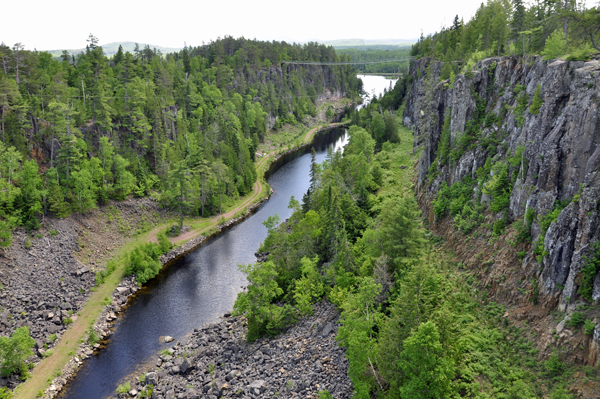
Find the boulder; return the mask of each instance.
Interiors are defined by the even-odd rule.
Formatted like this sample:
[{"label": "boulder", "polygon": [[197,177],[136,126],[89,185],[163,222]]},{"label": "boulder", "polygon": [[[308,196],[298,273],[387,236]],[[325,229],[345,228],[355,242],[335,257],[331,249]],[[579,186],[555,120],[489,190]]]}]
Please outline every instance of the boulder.
[{"label": "boulder", "polygon": [[159,339],[160,342],[169,343],[174,341],[174,338],[170,336],[161,336]]},{"label": "boulder", "polygon": [[247,386],[247,388],[255,391],[258,390],[258,394],[266,389],[266,382],[263,380],[256,380]]},{"label": "boulder", "polygon": [[145,383],[145,384],[149,385],[153,385],[156,386],[158,382],[158,376],[156,372],[150,372],[146,374]]}]

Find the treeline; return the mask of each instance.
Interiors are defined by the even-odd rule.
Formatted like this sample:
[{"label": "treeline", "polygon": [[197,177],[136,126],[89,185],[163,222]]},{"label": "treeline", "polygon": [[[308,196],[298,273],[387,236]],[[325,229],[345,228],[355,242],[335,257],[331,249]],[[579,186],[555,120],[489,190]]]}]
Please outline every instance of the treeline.
[{"label": "treeline", "polygon": [[543,0],[527,4],[522,0],[491,0],[481,5],[472,19],[466,23],[455,16],[452,25],[426,37],[422,36],[412,48],[411,55],[417,57],[434,57],[446,63],[442,78],[447,79],[451,73],[459,73],[461,64],[471,67],[478,61],[489,56],[543,54],[547,59],[562,57],[572,60],[588,59],[589,55],[600,53],[600,7],[585,9],[583,5],[573,0]]},{"label": "treeline", "polygon": [[249,192],[256,178],[253,161],[256,148],[270,128],[300,121],[307,115],[315,115],[317,103],[327,92],[336,92],[353,98],[363,89],[352,68],[347,66],[292,66],[278,62],[289,59],[329,62],[348,60],[347,56],[337,56],[333,48],[311,43],[304,45],[225,38],[200,47],[189,48],[164,56],[147,46],[130,53],[119,49],[113,58],[106,57],[95,36],[90,35],[85,52],[74,56],[65,51],[58,60],[46,52],[26,51],[20,43],[13,46],[0,45],[0,245],[10,245],[10,231],[16,226],[38,228],[40,216],[50,213],[63,218],[71,212],[84,212],[111,199],[121,200],[131,195],[142,196],[157,191],[165,204],[183,213],[205,216],[218,213],[232,200]]},{"label": "treeline", "polygon": [[[337,49],[337,53],[348,55],[353,62],[366,62],[367,64],[363,64],[355,65],[356,71],[366,73],[407,73],[409,68],[409,62],[411,47],[381,46],[359,46],[355,48],[343,48]],[[402,61],[387,62],[391,60],[400,60]],[[368,64],[370,62],[379,62],[381,63]]]},{"label": "treeline", "polygon": [[[537,361],[537,351],[519,326],[508,326],[503,307],[488,300],[485,290],[480,290],[475,279],[433,245],[435,237],[425,231],[411,184],[414,164],[418,154],[412,155],[413,133],[397,126],[401,123],[400,117],[394,119],[396,130],[395,143],[387,140],[379,146],[373,126],[374,115],[367,130],[356,125],[349,128],[350,140],[343,153],[329,153],[324,164],[311,163],[309,189],[301,203],[292,197],[289,206],[295,213],[283,223],[274,215],[264,223],[270,232],[259,250],[268,253],[266,262],[240,266],[249,278],[247,290],[239,294],[233,312],[247,316],[249,340],[278,333],[304,315],[312,313],[311,305],[324,297],[336,304],[341,312],[337,341],[343,346],[350,361],[349,372],[357,398],[428,398],[473,397],[518,398],[540,397],[549,394],[553,398],[571,398],[566,389],[569,380],[565,375],[565,366],[554,353],[546,363]],[[371,115],[377,112],[378,104],[371,104]]]}]

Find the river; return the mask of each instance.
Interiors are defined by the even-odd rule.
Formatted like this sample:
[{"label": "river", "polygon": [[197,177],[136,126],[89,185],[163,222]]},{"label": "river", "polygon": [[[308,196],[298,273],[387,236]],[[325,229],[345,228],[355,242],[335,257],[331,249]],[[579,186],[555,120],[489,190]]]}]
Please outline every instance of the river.
[{"label": "river", "polygon": [[[237,265],[255,262],[254,253],[266,236],[267,230],[261,223],[276,212],[283,221],[291,215],[291,210],[287,208],[291,195],[300,201],[309,186],[310,146],[303,151],[292,154],[274,164],[267,181],[274,191],[270,199],[248,218],[223,233],[213,237],[198,249],[186,255],[164,269],[129,301],[128,307],[119,317],[113,327],[114,332],[105,343],[105,347],[86,360],[75,376],[60,392],[59,398],[78,399],[88,399],[116,397],[115,391],[118,385],[146,371],[156,360],[159,351],[172,344],[159,343],[159,337],[169,335],[180,341],[204,324],[218,321],[220,316],[231,310],[238,293],[246,282],[245,277],[238,269]],[[330,146],[336,151],[342,150],[349,138],[346,129],[334,129],[316,137],[313,145],[317,154],[317,162],[323,161]],[[373,76],[367,76],[369,83],[365,82],[365,90],[382,90],[389,81],[380,76],[377,88],[371,84]]]},{"label": "river", "polygon": [[370,102],[374,95],[380,96],[385,90],[389,91],[393,88],[397,80],[398,79],[388,79],[384,77],[380,76],[372,75],[357,75],[363,82],[363,89],[366,94],[362,96],[363,98],[363,103],[357,106],[357,110],[359,110]]}]

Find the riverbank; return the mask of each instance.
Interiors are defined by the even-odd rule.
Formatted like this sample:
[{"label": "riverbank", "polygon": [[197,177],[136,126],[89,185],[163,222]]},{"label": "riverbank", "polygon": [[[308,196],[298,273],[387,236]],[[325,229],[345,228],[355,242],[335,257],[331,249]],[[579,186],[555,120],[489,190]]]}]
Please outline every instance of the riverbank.
[{"label": "riverbank", "polygon": [[313,316],[304,318],[284,333],[273,338],[262,338],[252,343],[246,343],[246,322],[243,317],[226,318],[220,322],[198,327],[187,342],[177,342],[170,348],[162,352],[155,366],[139,378],[134,386],[129,386],[126,393],[121,394],[121,398],[141,397],[142,392],[148,393],[152,391],[152,398],[190,398],[210,397],[273,398],[319,398],[319,392],[328,391],[333,397],[342,399],[352,397],[353,389],[348,374],[348,361],[345,356],[345,350],[337,345],[336,339],[339,314],[335,306],[325,300],[313,306]]},{"label": "riverbank", "polygon": [[[34,236],[22,230],[15,231],[12,247],[2,250],[0,258],[0,277],[3,285],[0,291],[0,327],[3,335],[9,335],[17,328],[27,326],[35,342],[34,355],[27,359],[25,363],[35,365],[32,380],[37,375],[44,375],[44,381],[28,396],[19,391],[17,397],[34,397],[48,386],[47,378],[60,375],[62,366],[72,358],[87,330],[94,324],[113,288],[119,284],[121,277],[116,274],[111,275],[103,285],[95,287],[95,272],[104,269],[103,260],[128,249],[139,237],[137,232],[155,223],[163,223],[170,218],[151,197],[112,203],[83,215],[74,215],[65,219],[46,219],[43,226]],[[17,375],[7,379],[0,379],[0,385],[13,388],[21,382]]]},{"label": "riverbank", "polygon": [[[82,359],[92,354],[93,350],[101,348],[86,343],[91,327],[97,336],[106,337],[110,334],[110,325],[118,315],[121,308],[136,290],[136,286],[129,286],[121,281],[122,270],[117,269],[97,290],[91,294],[85,305],[79,312],[81,316],[79,320],[75,320],[71,327],[67,329],[61,339],[57,339],[58,344],[53,349],[54,353],[39,363],[34,370],[32,377],[20,387],[18,393],[19,397],[32,397],[40,396],[45,389],[44,397],[54,397],[81,363]],[[223,217],[213,218],[214,223],[194,222],[202,227],[194,232],[195,236],[184,238],[178,237],[173,240],[180,246],[164,259],[165,263],[193,249],[202,243],[207,236],[236,223],[259,206],[259,202],[265,200],[268,187],[262,178],[256,183],[254,192],[242,202],[239,206],[227,213],[233,218],[223,223]],[[256,166],[261,177],[280,149],[260,159]],[[318,126],[310,130],[305,136],[306,141],[313,139],[315,133],[324,127]],[[147,240],[147,234],[141,234],[126,247],[131,248],[134,242],[138,243]],[[168,224],[163,223],[156,229],[164,229]],[[94,286],[92,277],[90,286]],[[155,210],[148,214],[156,214]]]}]

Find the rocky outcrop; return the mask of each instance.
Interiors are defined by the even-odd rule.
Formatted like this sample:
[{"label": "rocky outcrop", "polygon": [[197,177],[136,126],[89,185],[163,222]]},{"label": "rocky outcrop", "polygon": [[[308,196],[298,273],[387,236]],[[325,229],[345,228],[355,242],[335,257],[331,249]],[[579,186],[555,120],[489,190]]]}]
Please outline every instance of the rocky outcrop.
[{"label": "rocky outcrop", "polygon": [[[161,353],[157,360],[155,368],[147,372],[138,380],[134,396],[138,396],[149,385],[153,385],[152,398],[216,398],[225,397],[250,398],[317,398],[319,391],[327,390],[336,398],[348,398],[352,396],[352,385],[348,376],[348,364],[344,349],[338,346],[335,339],[339,315],[333,304],[322,302],[314,306],[314,315],[303,319],[285,333],[274,338],[262,338],[250,344],[246,342],[245,318],[228,318],[219,323],[208,325],[194,331],[190,339],[184,343],[179,342]],[[130,393],[123,397],[131,397]]]},{"label": "rocky outcrop", "polygon": [[[420,202],[430,221],[434,221],[431,203],[444,180],[450,185],[468,176],[477,179],[476,172],[490,157],[492,162],[506,161],[520,146],[524,147],[524,170],[514,181],[507,217],[513,221],[523,217],[528,208],[534,209],[536,216],[531,229],[534,241],[542,232],[540,221],[560,201],[567,205],[541,238],[545,251],[540,263],[530,248],[521,267],[523,276],[533,276],[539,286],[541,303],[546,309],[571,312],[576,309],[582,269],[586,256],[591,256],[591,244],[600,241],[600,127],[599,112],[600,66],[598,61],[582,62],[548,61],[538,58],[499,57],[486,59],[478,63],[471,73],[457,75],[453,84],[449,81],[440,81],[441,64],[424,59],[412,61],[410,72],[412,79],[404,115],[404,123],[415,131],[415,149],[423,148],[418,165],[417,186]],[[436,160],[446,111],[451,113],[450,128],[451,145],[456,146],[475,113],[478,99],[486,103],[485,115],[497,115],[498,121],[481,129],[478,143],[467,148],[459,158],[439,168],[437,176],[427,174]],[[529,112],[537,87],[543,101],[538,113]],[[497,148],[484,147],[480,144],[489,137],[497,137]],[[518,93],[524,89],[527,104],[519,110]],[[600,274],[594,286],[593,299],[600,299]],[[497,220],[501,215],[492,215]]]}]

